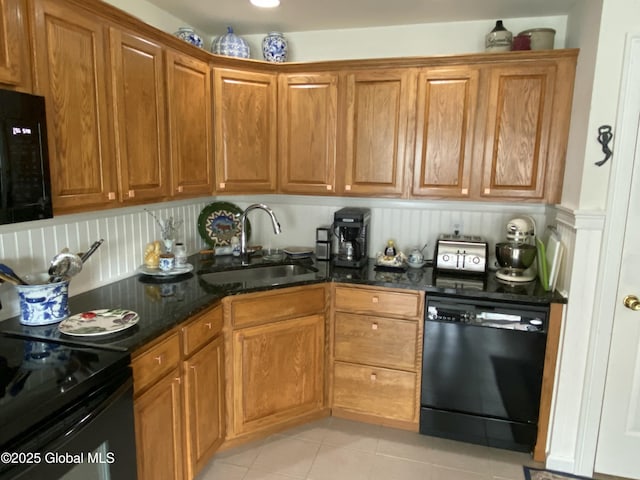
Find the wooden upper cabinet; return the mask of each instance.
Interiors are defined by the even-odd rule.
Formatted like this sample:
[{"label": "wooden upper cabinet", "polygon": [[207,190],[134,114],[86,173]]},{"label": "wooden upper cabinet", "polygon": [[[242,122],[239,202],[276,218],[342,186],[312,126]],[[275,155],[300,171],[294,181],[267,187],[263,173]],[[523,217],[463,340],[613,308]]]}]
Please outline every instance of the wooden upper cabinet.
[{"label": "wooden upper cabinet", "polygon": [[330,73],[316,74],[282,74],[279,78],[278,112],[279,170],[279,190],[286,193],[331,194],[335,192],[336,147],[338,90],[338,75]]},{"label": "wooden upper cabinet", "polygon": [[31,91],[31,79],[29,59],[27,16],[26,0],[0,0],[0,83],[22,91]]},{"label": "wooden upper cabinet", "polygon": [[40,0],[34,3],[34,36],[37,62],[35,66],[37,83],[35,91],[46,98],[50,166],[52,182],[52,198],[55,213],[112,206],[116,206],[116,188],[112,146],[112,127],[108,105],[106,80],[108,76],[106,65],[108,52],[104,20],[56,0]]},{"label": "wooden upper cabinet", "polygon": [[111,51],[111,71],[116,142],[116,155],[119,172],[119,183],[120,201],[124,203],[136,203],[161,200],[168,195],[168,175],[164,81],[163,48],[158,44],[141,37],[111,27],[109,31]]},{"label": "wooden upper cabinet", "polygon": [[461,198],[470,196],[470,187],[471,165],[473,153],[473,140],[478,92],[479,69],[466,66],[454,67],[430,68],[420,71],[418,76],[415,148],[411,196],[450,197]]},{"label": "wooden upper cabinet", "polygon": [[549,152],[550,131],[554,112],[554,89],[556,81],[556,64],[547,62],[538,62],[534,64],[506,66],[493,66],[489,71],[489,93],[486,116],[486,127],[480,196],[497,198],[505,197],[542,200],[545,195],[545,177]]},{"label": "wooden upper cabinet", "polygon": [[360,195],[402,196],[404,188],[404,181],[403,177],[405,150],[410,141],[408,127],[410,114],[413,110],[415,97],[415,70],[404,68],[353,72],[346,75],[346,85],[345,100],[341,112],[345,117],[344,122],[345,128],[340,142],[343,162],[343,183],[339,188],[342,193]]},{"label": "wooden upper cabinet", "polygon": [[207,63],[174,51],[167,51],[167,82],[169,125],[169,132],[172,195],[176,197],[213,194],[214,189],[213,176],[214,168],[212,115],[211,70]]},{"label": "wooden upper cabinet", "polygon": [[267,193],[276,191],[277,129],[277,85],[276,74],[216,68],[214,72],[215,161],[216,189],[219,193]]}]

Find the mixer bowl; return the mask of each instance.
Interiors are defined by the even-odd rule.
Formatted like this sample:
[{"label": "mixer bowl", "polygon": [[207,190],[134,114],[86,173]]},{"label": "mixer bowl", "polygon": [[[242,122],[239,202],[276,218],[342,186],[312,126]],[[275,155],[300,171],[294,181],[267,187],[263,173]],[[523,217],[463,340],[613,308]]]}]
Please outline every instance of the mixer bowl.
[{"label": "mixer bowl", "polygon": [[501,267],[511,268],[521,270],[525,270],[531,266],[535,259],[537,251],[536,247],[532,245],[509,242],[496,243],[496,259]]}]

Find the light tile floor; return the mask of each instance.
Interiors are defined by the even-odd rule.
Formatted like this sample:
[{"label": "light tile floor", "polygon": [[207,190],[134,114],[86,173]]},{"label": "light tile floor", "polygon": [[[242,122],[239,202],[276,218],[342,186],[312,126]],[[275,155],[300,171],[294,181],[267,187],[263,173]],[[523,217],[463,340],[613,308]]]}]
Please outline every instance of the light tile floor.
[{"label": "light tile floor", "polygon": [[421,435],[411,432],[345,420],[334,417],[330,417],[288,430],[259,441],[218,453],[213,460],[198,477],[198,480],[524,480],[522,465],[542,467],[527,454],[492,448]]}]

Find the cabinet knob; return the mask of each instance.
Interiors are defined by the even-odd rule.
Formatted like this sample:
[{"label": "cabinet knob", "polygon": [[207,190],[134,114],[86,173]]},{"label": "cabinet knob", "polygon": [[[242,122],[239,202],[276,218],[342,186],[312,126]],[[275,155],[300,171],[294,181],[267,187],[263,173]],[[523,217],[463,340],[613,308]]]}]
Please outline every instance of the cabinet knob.
[{"label": "cabinet knob", "polygon": [[468,193],[468,188],[464,188],[462,189],[461,190],[461,194],[463,195],[467,195]]},{"label": "cabinet knob", "polygon": [[184,188],[182,187],[184,186],[178,186],[177,188],[177,192],[179,193],[183,193]]},{"label": "cabinet knob", "polygon": [[331,191],[332,189],[332,185],[326,185],[326,189],[327,191]]},{"label": "cabinet knob", "polygon": [[351,191],[351,185],[345,185],[345,191]]},{"label": "cabinet knob", "polygon": [[209,322],[205,323],[205,324],[210,331],[212,328],[212,323],[210,322]]},{"label": "cabinet knob", "polygon": [[155,357],[155,361],[156,361],[158,365],[161,365],[163,360],[163,355],[160,355]]},{"label": "cabinet knob", "polygon": [[219,189],[225,189],[226,185],[224,182],[220,182],[222,183],[219,183]]},{"label": "cabinet knob", "polygon": [[377,374],[374,372],[372,372],[370,376],[370,378],[372,382],[377,380]]},{"label": "cabinet knob", "polygon": [[181,384],[181,378],[179,377],[174,377],[174,380],[179,384]]},{"label": "cabinet knob", "polygon": [[135,190],[129,190],[128,193],[128,197],[131,198],[135,197]]},{"label": "cabinet knob", "polygon": [[377,296],[373,296],[375,297],[372,297],[372,303],[376,304],[379,303],[379,298]]},{"label": "cabinet knob", "polygon": [[373,322],[371,326],[372,331],[373,330],[377,330],[378,328],[378,324],[375,322]]},{"label": "cabinet knob", "polygon": [[115,200],[116,198],[116,196],[115,192],[108,192],[107,196],[108,200]]},{"label": "cabinet knob", "polygon": [[489,195],[491,193],[491,189],[489,188],[485,188],[484,190],[484,194],[487,195]]}]

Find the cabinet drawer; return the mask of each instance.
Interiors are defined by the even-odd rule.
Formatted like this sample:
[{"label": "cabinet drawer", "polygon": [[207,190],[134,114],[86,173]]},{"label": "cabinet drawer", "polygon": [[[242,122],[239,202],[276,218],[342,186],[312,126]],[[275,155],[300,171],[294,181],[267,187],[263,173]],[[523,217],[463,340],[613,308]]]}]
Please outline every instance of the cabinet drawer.
[{"label": "cabinet drawer", "polygon": [[185,356],[189,356],[221,332],[223,324],[223,315],[222,306],[218,306],[197,318],[186,326],[182,328],[183,340],[183,348]]},{"label": "cabinet drawer", "polygon": [[380,289],[369,289],[342,287],[335,287],[335,309],[357,313],[370,313],[378,315],[397,317],[415,318],[417,319],[421,316],[423,300],[419,292],[406,292],[387,291]]},{"label": "cabinet drawer", "polygon": [[172,335],[133,360],[132,365],[134,380],[134,389],[136,393],[141,391],[156,381],[168,372],[177,367],[180,359],[180,347],[178,333]]},{"label": "cabinet drawer", "polygon": [[234,297],[230,305],[233,324],[236,328],[290,318],[301,317],[324,312],[325,308],[325,286],[307,287],[302,289],[288,290],[275,290],[266,294],[252,295],[244,298]]},{"label": "cabinet drawer", "polygon": [[354,363],[377,365],[412,371],[416,371],[416,350],[418,331],[418,322],[411,320],[400,320],[371,316],[350,314],[338,312],[335,315],[335,334],[334,343],[336,359]]},{"label": "cabinet drawer", "polygon": [[408,421],[414,421],[417,414],[416,397],[416,374],[382,368],[362,366],[336,362],[334,369],[333,406],[342,408],[361,413],[373,415],[389,419]]}]

